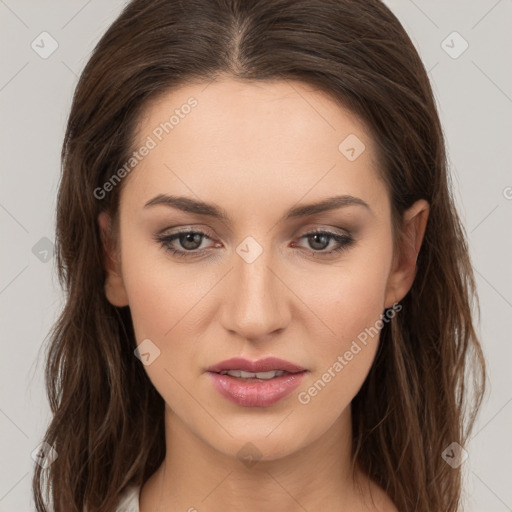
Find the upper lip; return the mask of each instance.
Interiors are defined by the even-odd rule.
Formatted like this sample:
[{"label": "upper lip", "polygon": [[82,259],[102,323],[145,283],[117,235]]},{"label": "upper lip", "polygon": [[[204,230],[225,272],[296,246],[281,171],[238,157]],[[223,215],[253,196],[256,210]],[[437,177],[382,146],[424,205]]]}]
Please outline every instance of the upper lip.
[{"label": "upper lip", "polygon": [[304,368],[282,359],[274,357],[269,357],[254,361],[238,357],[236,357],[218,363],[207,368],[207,371],[217,373],[226,370],[240,370],[253,373],[265,372],[275,370],[280,370],[292,373],[300,372],[306,370]]}]

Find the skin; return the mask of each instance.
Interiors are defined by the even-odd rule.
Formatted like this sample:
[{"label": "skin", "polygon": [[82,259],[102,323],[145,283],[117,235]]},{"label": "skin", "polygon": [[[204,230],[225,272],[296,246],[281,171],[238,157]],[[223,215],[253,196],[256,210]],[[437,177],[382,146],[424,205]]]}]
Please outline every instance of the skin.
[{"label": "skin", "polygon": [[[389,194],[379,176],[375,147],[362,121],[321,92],[299,82],[239,82],[226,77],[209,84],[188,85],[161,96],[148,105],[138,127],[135,147],[139,148],[156,127],[193,95],[199,103],[124,179],[120,205],[120,237],[107,246],[105,293],[112,305],[130,306],[137,343],[149,337],[161,353],[145,370],[166,403],[165,419],[167,451],[164,463],[141,488],[140,512],[160,510],[243,511],[397,510],[381,488],[357,471],[355,482],[350,475],[351,402],[365,380],[375,356],[379,341],[376,335],[306,406],[298,401],[298,393],[307,390],[346,352],[360,333],[374,325],[384,311],[405,296],[414,281],[416,259],[423,237],[430,207],[423,199],[404,213],[404,242],[393,251]],[[268,408],[243,407],[227,401],[212,386],[204,368],[237,355],[254,360],[273,355],[304,367],[309,371],[299,389]],[[229,223],[162,205],[144,208],[146,202],[161,193],[179,195],[214,203],[227,211]],[[153,239],[156,233],[170,234],[185,228],[207,232],[213,239],[204,238],[194,246],[208,251],[196,257],[178,259]],[[298,219],[280,221],[285,211],[294,206],[316,202],[340,193],[362,198],[372,209],[352,205]],[[324,254],[338,245],[336,240],[302,237],[316,228],[351,235],[356,241],[339,253]],[[349,134],[355,134],[367,148],[352,162],[337,147]],[[235,251],[248,235],[254,238],[264,251],[250,264]],[[250,468],[236,455],[248,442],[257,447],[260,459]],[[106,236],[111,218],[103,212],[97,221]],[[171,243],[175,249],[188,250],[178,239]]]}]

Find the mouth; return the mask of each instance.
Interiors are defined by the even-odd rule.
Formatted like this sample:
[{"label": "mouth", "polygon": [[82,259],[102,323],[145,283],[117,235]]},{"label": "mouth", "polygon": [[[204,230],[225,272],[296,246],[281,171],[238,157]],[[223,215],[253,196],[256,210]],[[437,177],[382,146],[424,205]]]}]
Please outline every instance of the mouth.
[{"label": "mouth", "polygon": [[248,381],[265,381],[273,379],[277,377],[281,377],[284,375],[292,375],[292,373],[282,370],[274,370],[263,372],[249,372],[241,370],[225,370],[216,373],[223,375],[227,375],[234,378],[241,379]]},{"label": "mouth", "polygon": [[[253,361],[243,358],[237,358],[229,359],[218,363],[207,368],[207,371],[216,373],[227,372],[235,372],[232,376],[236,377],[249,378],[248,373],[253,374],[270,374],[270,372],[277,372],[296,373],[307,370],[305,368],[285,360],[274,357],[267,357],[261,360]],[[272,378],[273,376],[264,375],[260,378]],[[235,373],[240,371],[240,376]]]},{"label": "mouth", "polygon": [[207,372],[215,389],[225,398],[238,405],[246,407],[269,407],[291,393],[300,383],[307,371],[306,369],[284,360],[275,358],[268,358],[258,361],[251,361],[240,358],[235,358],[221,362],[208,368]]}]

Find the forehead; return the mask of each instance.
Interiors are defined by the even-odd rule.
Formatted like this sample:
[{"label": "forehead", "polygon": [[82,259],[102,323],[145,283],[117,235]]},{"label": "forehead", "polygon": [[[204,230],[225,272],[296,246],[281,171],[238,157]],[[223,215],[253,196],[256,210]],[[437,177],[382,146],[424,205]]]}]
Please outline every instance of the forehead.
[{"label": "forehead", "polygon": [[162,94],[147,105],[139,121],[134,150],[146,145],[151,148],[139,162],[125,186],[137,190],[136,195],[140,199],[168,191],[213,197],[226,202],[235,192],[243,197],[246,206],[253,202],[255,206],[275,201],[296,204],[303,196],[306,203],[337,192],[360,196],[370,202],[383,192],[373,142],[364,124],[353,113],[342,107],[326,94],[305,83],[286,80],[267,82],[262,81],[242,82],[230,79],[222,79],[207,83],[190,84]]},{"label": "forehead", "polygon": [[[366,128],[359,118],[324,92],[307,84],[291,80],[271,81],[241,81],[225,78],[211,82],[186,85],[172,91],[162,93],[146,105],[138,124],[138,139],[152,133],[158,140],[172,134],[176,142],[192,131],[204,146],[231,147],[230,156],[241,152],[246,154],[252,150],[260,149],[263,142],[269,150],[278,147],[285,153],[290,150],[293,142],[299,141],[305,152],[310,149],[308,141],[317,144],[323,139],[330,145],[351,132],[367,139]],[[234,139],[245,144],[241,147],[229,143]],[[226,134],[231,135],[229,140],[224,139]],[[373,141],[365,140],[367,147]]]}]

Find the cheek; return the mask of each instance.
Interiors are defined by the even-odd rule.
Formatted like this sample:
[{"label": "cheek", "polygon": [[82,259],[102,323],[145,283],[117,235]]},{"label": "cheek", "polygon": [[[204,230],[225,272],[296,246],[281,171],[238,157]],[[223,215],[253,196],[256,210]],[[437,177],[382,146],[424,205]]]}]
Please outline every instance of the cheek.
[{"label": "cheek", "polygon": [[315,363],[311,373],[300,388],[297,395],[298,402],[303,407],[306,414],[323,416],[325,424],[331,425],[349,405],[365,381],[374,361],[379,344],[382,310],[382,300],[376,298],[374,293],[363,293],[359,286],[355,286],[352,290],[349,286],[346,291],[355,291],[354,295],[350,293],[332,303],[329,310],[325,309],[326,320],[335,334],[321,337],[314,351]]},{"label": "cheek", "polygon": [[126,254],[123,260],[123,273],[137,345],[147,339],[151,340],[151,349],[156,356],[144,368],[150,380],[172,410],[181,411],[180,415],[185,418],[198,407],[185,390],[192,389],[188,380],[199,373],[197,362],[200,345],[193,341],[198,337],[193,327],[196,323],[194,319],[201,307],[201,297],[207,293],[196,286],[192,276],[187,276],[178,265],[171,265],[164,256],[155,257],[155,253],[150,257],[141,251],[126,244]]},{"label": "cheek", "polygon": [[137,343],[146,338],[161,340],[171,336],[174,331],[186,324],[187,316],[200,297],[200,291],[192,275],[187,276],[185,266],[171,261],[162,248],[157,247],[153,241],[145,239],[143,234],[131,233],[127,228],[123,238],[122,251],[122,273],[136,335]]},{"label": "cheek", "polygon": [[154,374],[156,368],[165,369],[173,373],[176,371],[184,375],[197,375],[200,371],[198,364],[201,348],[199,340],[205,323],[211,316],[208,293],[218,284],[221,274],[206,270],[201,271],[190,265],[173,262],[163,251],[133,243],[126,240],[123,249],[123,277],[128,299],[137,344],[148,338],[160,349],[160,355],[153,365],[145,367],[149,375]]},{"label": "cheek", "polygon": [[381,244],[373,244],[358,251],[344,259],[321,278],[312,277],[303,282],[304,294],[308,289],[308,303],[323,321],[326,328],[326,335],[320,339],[324,353],[332,354],[333,350],[340,350],[348,344],[367,328],[373,327],[384,310],[387,283],[391,261],[391,245]]},{"label": "cheek", "polygon": [[299,403],[323,410],[329,410],[333,420],[349,404],[364,382],[374,360],[378,347],[384,309],[386,285],[392,257],[391,244],[384,240],[360,251],[353,257],[348,257],[329,274],[329,279],[322,279],[324,286],[320,288],[320,281],[311,280],[304,283],[304,290],[309,289],[311,299],[308,303],[321,319],[325,328],[321,336],[315,336],[315,366],[310,377],[299,390]]}]

